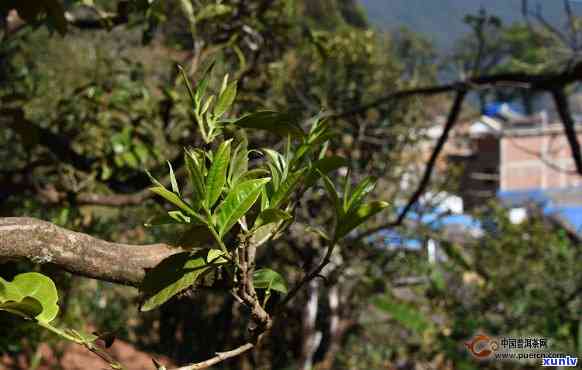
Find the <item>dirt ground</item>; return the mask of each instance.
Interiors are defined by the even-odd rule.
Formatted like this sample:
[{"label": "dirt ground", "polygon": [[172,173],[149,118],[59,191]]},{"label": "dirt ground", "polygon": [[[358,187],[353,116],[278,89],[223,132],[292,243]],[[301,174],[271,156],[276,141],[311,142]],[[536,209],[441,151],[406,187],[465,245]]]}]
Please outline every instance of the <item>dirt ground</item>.
[{"label": "dirt ground", "polygon": [[[80,345],[70,344],[65,348],[64,355],[59,364],[51,348],[43,343],[39,349],[42,357],[40,365],[36,370],[52,370],[56,369],[69,370],[94,370],[109,369],[109,366],[97,356]],[[169,367],[174,366],[170,360],[162,356],[151,355],[138,350],[128,343],[121,340],[116,340],[112,346],[107,351],[129,370],[155,370],[151,357],[155,357],[158,362]],[[18,359],[16,363],[11,359],[6,356],[0,358],[0,370],[19,370],[28,369],[29,367],[24,356]]]}]

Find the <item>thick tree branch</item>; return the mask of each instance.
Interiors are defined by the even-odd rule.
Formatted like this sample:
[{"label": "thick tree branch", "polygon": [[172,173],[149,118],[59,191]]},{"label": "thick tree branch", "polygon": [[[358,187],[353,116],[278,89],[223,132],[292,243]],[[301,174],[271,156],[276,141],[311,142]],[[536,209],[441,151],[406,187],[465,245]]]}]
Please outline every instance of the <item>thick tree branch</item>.
[{"label": "thick tree branch", "polygon": [[522,73],[505,73],[477,76],[469,79],[448,84],[422,87],[397,91],[375,100],[369,103],[359,106],[347,111],[335,113],[330,116],[333,118],[337,118],[350,116],[362,113],[368,110],[395,100],[417,95],[427,96],[441,94],[460,90],[461,89],[471,90],[479,88],[497,87],[518,86],[534,90],[551,91],[561,88],[577,81],[582,81],[582,61],[560,73],[544,73],[540,74]]},{"label": "thick tree branch", "polygon": [[553,96],[557,111],[563,124],[565,133],[571,149],[573,159],[578,173],[582,175],[582,160],[581,151],[575,128],[575,123],[572,117],[567,97],[564,92],[564,88],[559,88],[552,91],[552,96]]},{"label": "thick tree branch", "polygon": [[72,273],[95,279],[133,286],[138,286],[144,278],[146,270],[155,266],[165,258],[182,250],[165,244],[158,244],[138,246],[115,243],[102,240],[80,233],[68,230],[38,219],[9,217],[0,219],[0,260],[25,259],[35,263],[50,263]]}]

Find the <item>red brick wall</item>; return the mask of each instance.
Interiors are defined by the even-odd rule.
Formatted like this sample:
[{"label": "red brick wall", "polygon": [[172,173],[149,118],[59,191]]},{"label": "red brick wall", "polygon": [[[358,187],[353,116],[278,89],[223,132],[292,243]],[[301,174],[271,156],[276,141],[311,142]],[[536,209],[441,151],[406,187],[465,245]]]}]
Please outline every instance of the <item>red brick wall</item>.
[{"label": "red brick wall", "polygon": [[[575,170],[567,140],[562,132],[552,130],[551,133],[522,136],[505,136],[501,138],[500,190],[522,190],[534,188],[561,188],[582,185],[582,176],[570,172]],[[578,133],[578,140],[582,143],[582,133]]]}]

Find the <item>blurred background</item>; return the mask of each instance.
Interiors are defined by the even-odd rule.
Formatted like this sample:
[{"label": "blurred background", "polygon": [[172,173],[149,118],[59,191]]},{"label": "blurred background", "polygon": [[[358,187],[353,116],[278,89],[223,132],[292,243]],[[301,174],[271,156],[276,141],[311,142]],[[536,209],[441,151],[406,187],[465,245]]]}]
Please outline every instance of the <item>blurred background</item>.
[{"label": "blurred background", "polygon": [[[174,241],[178,226],[146,228],[142,225],[165,207],[148,192],[147,168],[157,178],[167,172],[166,160],[181,169],[183,147],[202,145],[176,64],[184,65],[194,84],[209,61],[215,61],[213,89],[218,89],[225,72],[240,83],[232,117],[263,108],[292,112],[305,120],[325,110],[337,134],[329,150],[348,159],[356,181],[372,174],[380,179],[373,198],[387,200],[392,208],[352,234],[320,279],[313,280],[285,314],[275,320],[273,332],[254,352],[215,367],[225,369],[523,369],[538,367],[540,362],[475,361],[463,344],[475,335],[549,338],[550,351],[582,356],[582,177],[577,171],[559,113],[550,94],[518,85],[484,86],[471,90],[425,189],[398,226],[394,222],[417,190],[453,103],[452,89],[439,94],[406,94],[392,99],[394,93],[492,75],[558,76],[576,69],[582,55],[582,3],[573,1],[467,0],[223,0],[65,0],[1,0],[0,13],[0,215],[35,217],[107,240],[136,244]],[[134,289],[74,276],[50,267],[17,262],[0,263],[0,276],[7,279],[22,271],[41,270],[55,280],[60,291],[63,326],[116,335],[111,353],[130,369],[153,369],[151,357],[175,366],[199,360],[243,342],[247,320],[232,297],[210,291],[177,298],[157,310],[138,315],[139,293]],[[47,332],[0,311],[0,369],[94,369],[105,366],[85,349],[64,343]],[[333,217],[322,190],[305,195],[290,233],[262,248],[259,261],[270,261],[291,285],[321,259],[320,236],[307,230],[307,224],[325,225]],[[564,87],[577,140],[582,138],[582,96],[577,82]],[[279,146],[273,137],[255,132],[249,139],[254,147]]]}]

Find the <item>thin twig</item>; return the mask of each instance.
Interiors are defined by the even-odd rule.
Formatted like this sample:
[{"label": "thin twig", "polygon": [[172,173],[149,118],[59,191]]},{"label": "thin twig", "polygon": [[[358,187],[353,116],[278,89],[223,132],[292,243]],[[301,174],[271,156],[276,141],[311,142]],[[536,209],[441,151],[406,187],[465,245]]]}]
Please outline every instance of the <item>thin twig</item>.
[{"label": "thin twig", "polygon": [[336,246],[336,242],[331,242],[328,246],[327,251],[325,255],[319,265],[309,273],[303,277],[303,279],[298,283],[291,290],[279,304],[275,312],[275,315],[279,313],[297,294],[306,283],[314,279],[319,276],[324,267],[330,262],[332,254]]},{"label": "thin twig", "polygon": [[255,344],[247,343],[235,349],[229,351],[223,352],[217,352],[215,356],[207,360],[197,363],[177,368],[171,369],[169,370],[192,370],[205,369],[231,358],[236,357],[253,348]]},{"label": "thin twig", "polygon": [[438,140],[436,145],[427,164],[422,178],[416,190],[410,198],[406,205],[399,214],[395,221],[373,228],[361,234],[358,238],[361,239],[373,234],[383,229],[401,225],[410,210],[416,203],[420,197],[425,191],[430,182],[436,162],[445,144],[448,140],[449,134],[456,123],[462,107],[463,102],[467,92],[466,90],[459,90],[456,95],[453,105],[450,111],[442,133]]}]

